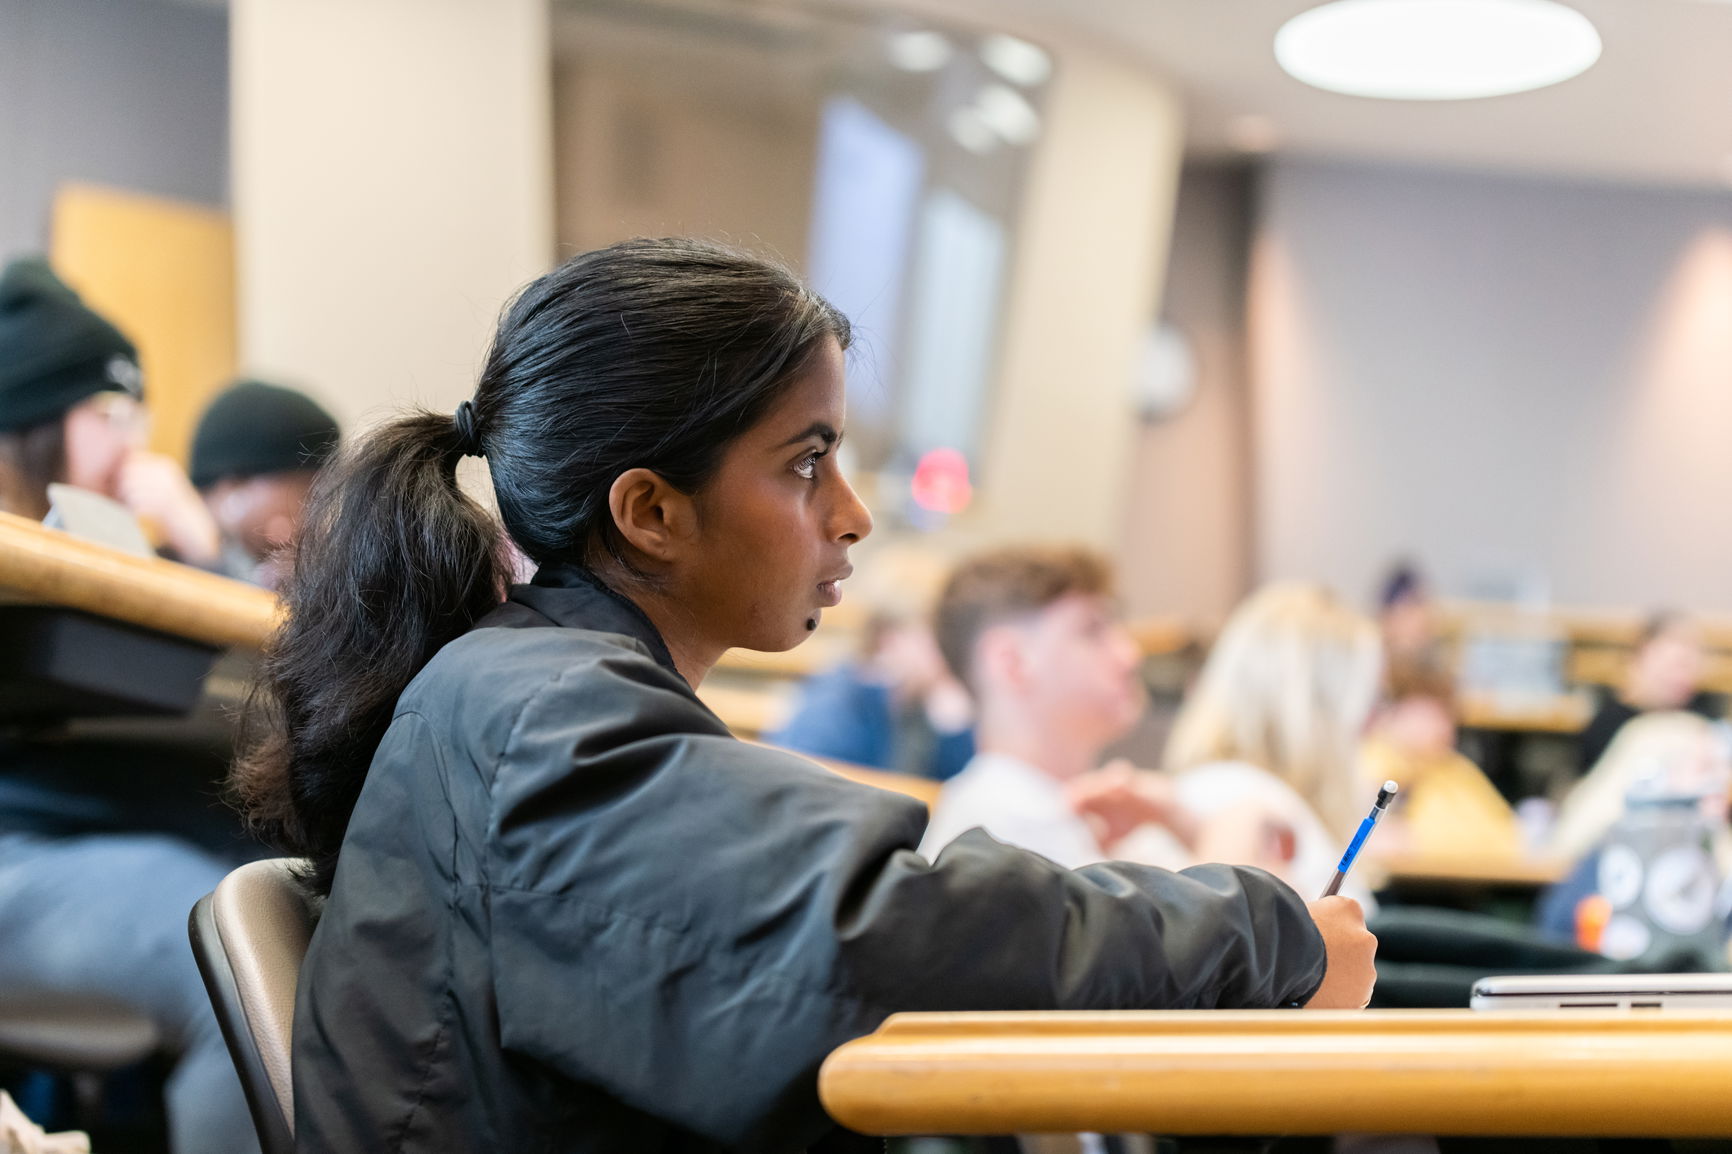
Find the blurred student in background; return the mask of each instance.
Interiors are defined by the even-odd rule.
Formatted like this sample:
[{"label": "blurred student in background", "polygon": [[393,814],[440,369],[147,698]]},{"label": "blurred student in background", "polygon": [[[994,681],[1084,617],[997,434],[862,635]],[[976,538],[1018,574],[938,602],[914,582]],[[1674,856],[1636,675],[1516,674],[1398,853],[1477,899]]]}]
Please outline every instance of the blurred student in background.
[{"label": "blurred student in background", "polygon": [[857,657],[803,682],[790,720],[766,738],[769,743],[810,755],[940,780],[956,776],[974,755],[973,710],[966,691],[948,671],[932,631],[933,602],[944,573],[944,563],[924,550],[902,549],[875,552],[855,594],[868,613]]},{"label": "blurred student in background", "polygon": [[307,497],[319,467],[335,452],[340,435],[336,419],[304,393],[260,381],[240,381],[215,397],[203,414],[194,435],[190,455],[190,479],[203,498],[222,534],[222,571],[273,590],[279,587],[289,545],[298,534]]},{"label": "blurred student in background", "polygon": [[1593,849],[1624,812],[1632,792],[1642,790],[1663,794],[1702,796],[1706,816],[1718,825],[1725,823],[1728,787],[1732,782],[1725,727],[1686,711],[1648,713],[1634,718],[1620,728],[1597,763],[1565,796],[1548,837],[1549,852],[1565,862],[1576,862]]},{"label": "blurred student in background", "polygon": [[1701,691],[1699,683],[1703,668],[1702,638],[1693,622],[1681,614],[1664,610],[1651,616],[1644,624],[1620,691],[1606,696],[1580,737],[1578,771],[1586,775],[1603,757],[1624,724],[1642,713],[1687,710],[1706,718],[1717,717],[1720,703],[1716,696]]},{"label": "blurred student in background", "polygon": [[[146,828],[158,814],[168,823],[162,777],[152,766],[131,762],[117,771],[112,754],[93,765],[67,746],[0,735],[0,990],[108,996],[150,1017],[178,1058],[167,1084],[168,1117],[174,1154],[229,1154],[257,1147],[237,1078],[188,947],[185,924],[193,902],[213,889],[230,865],[174,833]],[[41,263],[19,261],[0,273],[0,510],[36,519],[48,511],[47,484],[65,481],[117,499],[158,526],[182,559],[211,563],[217,555],[217,530],[189,481],[171,461],[139,450],[144,416],[136,350],[112,325],[89,309]]]},{"label": "blurred student in background", "polygon": [[184,472],[172,459],[143,449],[148,424],[136,349],[115,327],[82,305],[76,295],[41,261],[21,258],[0,273],[0,509],[39,521],[50,513],[49,484],[69,484],[120,502],[161,536],[165,554],[192,565],[214,566],[220,554],[219,530]]},{"label": "blurred student in background", "polygon": [[[1359,744],[1376,702],[1382,665],[1377,627],[1322,587],[1298,582],[1269,585],[1244,602],[1227,621],[1176,720],[1166,753],[1167,767],[1176,774],[1177,800],[1199,825],[1194,848],[1204,858],[1263,866],[1306,895],[1320,893],[1331,877],[1348,837],[1372,798],[1355,794]],[[1344,891],[1368,903],[1369,893],[1351,878]]]},{"label": "blurred student in background", "polygon": [[1720,897],[1724,878],[1732,873],[1732,833],[1726,824],[1732,772],[1724,723],[1712,723],[1691,712],[1644,713],[1623,725],[1598,763],[1565,797],[1546,849],[1570,868],[1563,880],[1542,893],[1534,911],[1537,925],[1553,937],[1644,966],[1671,969],[1725,968],[1725,911]]},{"label": "blurred student in background", "polygon": [[1428,583],[1416,565],[1408,561],[1399,561],[1393,565],[1380,584],[1377,595],[1377,625],[1382,639],[1388,668],[1411,669],[1425,673],[1443,673],[1445,665],[1441,620]]},{"label": "blurred student in background", "polygon": [[1189,863],[1183,850],[1173,853],[1169,841],[1155,854],[1126,852],[1118,843],[1134,829],[1149,822],[1183,824],[1183,816],[1163,806],[1162,781],[1150,778],[1133,791],[1134,770],[1115,764],[1102,785],[1095,773],[1104,749],[1131,731],[1146,706],[1136,644],[1117,619],[1110,568],[1105,559],[1082,549],[1014,547],[979,555],[959,565],[940,597],[934,625],[944,659],[976,700],[978,751],[961,774],[944,784],[920,849],[930,858],[969,828],[980,827],[1002,841],[1029,849],[1071,868],[1116,857],[1177,868]]},{"label": "blurred student in background", "polygon": [[1522,851],[1522,834],[1514,812],[1481,770],[1457,750],[1453,686],[1443,673],[1412,665],[1391,666],[1387,676],[1384,703],[1379,707],[1361,751],[1361,785],[1364,796],[1371,797],[1380,783],[1393,778],[1402,786],[1387,829],[1379,831],[1379,842],[1385,849],[1400,845],[1422,853],[1515,856]]}]

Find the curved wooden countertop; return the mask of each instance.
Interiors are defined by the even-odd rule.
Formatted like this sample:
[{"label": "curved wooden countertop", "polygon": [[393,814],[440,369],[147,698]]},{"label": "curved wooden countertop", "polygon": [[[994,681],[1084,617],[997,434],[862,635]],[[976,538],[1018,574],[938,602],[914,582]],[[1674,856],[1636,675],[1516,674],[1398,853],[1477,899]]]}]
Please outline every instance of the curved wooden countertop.
[{"label": "curved wooden countertop", "polygon": [[271,593],[234,580],[161,559],[138,557],[81,539],[21,517],[0,513],[0,598],[64,606],[165,633],[218,646],[261,647],[277,623],[278,601]]},{"label": "curved wooden countertop", "polygon": [[860,1132],[985,1134],[1092,1131],[1174,1134],[1321,1134],[1363,1132],[1498,1136],[1732,1136],[1732,1013],[1493,1012],[1457,1011],[1220,1011],[1092,1013],[908,1014],[892,1016],[876,1033],[838,1048],[821,1068],[820,1095],[835,1120]]},{"label": "curved wooden countertop", "polygon": [[[179,637],[222,647],[261,648],[278,624],[280,609],[276,595],[248,584],[161,559],[139,557],[58,531],[21,517],[0,513],[0,600],[63,606]],[[755,734],[763,727],[766,703],[759,692],[715,686],[702,692],[726,723],[743,737]],[[938,783],[836,763],[824,763],[830,770],[866,783],[911,794],[930,805]],[[760,661],[765,655],[751,654],[740,659],[745,662]]]}]

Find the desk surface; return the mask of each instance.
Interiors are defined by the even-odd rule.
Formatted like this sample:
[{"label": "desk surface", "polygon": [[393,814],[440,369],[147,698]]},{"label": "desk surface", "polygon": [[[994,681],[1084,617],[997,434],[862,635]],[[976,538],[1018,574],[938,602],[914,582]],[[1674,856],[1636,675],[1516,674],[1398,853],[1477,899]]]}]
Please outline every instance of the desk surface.
[{"label": "desk surface", "polygon": [[1567,693],[1515,703],[1503,702],[1488,696],[1464,695],[1458,709],[1460,725],[1469,728],[1518,732],[1573,735],[1585,728],[1592,715],[1591,700],[1582,694]]},{"label": "desk surface", "polygon": [[1572,1012],[1478,1014],[1464,1010],[1343,1012],[1227,1011],[1096,1014],[906,1014],[892,1017],[874,1034],[838,1048],[820,1071],[820,1095],[833,1118],[866,1134],[1091,1131],[1214,1134],[1432,1133],[1445,1135],[1732,1136],[1732,1012],[1684,1014]]},{"label": "desk surface", "polygon": [[1562,880],[1569,872],[1569,863],[1549,857],[1403,853],[1373,856],[1369,851],[1366,856],[1366,867],[1380,884],[1423,884],[1523,888],[1540,888]]}]

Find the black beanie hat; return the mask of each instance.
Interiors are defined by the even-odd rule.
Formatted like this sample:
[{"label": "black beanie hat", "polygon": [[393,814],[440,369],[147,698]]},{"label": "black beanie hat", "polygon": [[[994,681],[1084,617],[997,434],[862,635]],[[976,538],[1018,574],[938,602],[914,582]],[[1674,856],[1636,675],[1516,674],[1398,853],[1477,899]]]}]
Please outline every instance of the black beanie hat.
[{"label": "black beanie hat", "polygon": [[0,433],[23,429],[55,419],[85,399],[104,390],[121,391],[142,399],[142,386],[136,349],[112,324],[88,308],[40,259],[28,258],[11,261],[0,274]]},{"label": "black beanie hat", "polygon": [[229,387],[212,401],[201,418],[192,441],[189,477],[200,490],[227,478],[245,478],[318,467],[335,451],[340,433],[335,418],[310,398],[294,390],[258,381],[242,381]]}]

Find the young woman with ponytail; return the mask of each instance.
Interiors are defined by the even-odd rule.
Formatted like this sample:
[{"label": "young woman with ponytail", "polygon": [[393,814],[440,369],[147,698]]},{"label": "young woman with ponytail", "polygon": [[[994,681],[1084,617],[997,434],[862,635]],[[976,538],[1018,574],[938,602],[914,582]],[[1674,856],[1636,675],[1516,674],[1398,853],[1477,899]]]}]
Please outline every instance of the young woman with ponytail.
[{"label": "young woman with ponytail", "polygon": [[[273,723],[237,771],[253,816],[286,849],[314,859],[309,884],[329,896],[300,981],[295,1033],[297,1141],[306,1150],[834,1151],[859,1140],[834,1129],[816,1101],[816,1068],[832,1049],[899,1010],[1359,1005],[1369,996],[1371,942],[1350,902],[1324,906],[1315,924],[1299,896],[1257,871],[1210,865],[1180,874],[1111,863],[1073,872],[970,832],[931,864],[915,853],[926,817],[915,801],[834,778],[801,758],[738,742],[692,692],[726,648],[789,649],[817,627],[872,520],[837,468],[848,321],[778,266],[698,241],[633,241],[576,258],[529,286],[505,313],[474,396],[449,417],[420,412],[363,437],[318,483],[265,678]],[[453,469],[466,453],[488,459],[500,524],[458,490]],[[510,586],[500,525],[539,569],[531,585]]]}]

